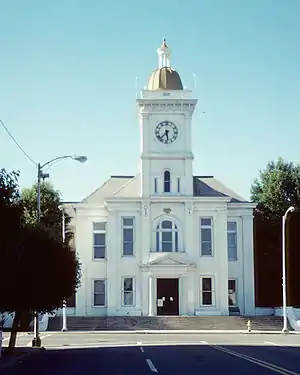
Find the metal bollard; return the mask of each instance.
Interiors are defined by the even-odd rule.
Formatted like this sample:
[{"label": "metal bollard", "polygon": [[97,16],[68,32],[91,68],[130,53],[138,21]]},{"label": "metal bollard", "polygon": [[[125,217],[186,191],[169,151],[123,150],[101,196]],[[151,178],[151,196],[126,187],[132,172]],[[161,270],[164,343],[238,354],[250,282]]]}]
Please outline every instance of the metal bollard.
[{"label": "metal bollard", "polygon": [[247,330],[249,334],[251,331],[251,323],[250,318],[247,322]]}]

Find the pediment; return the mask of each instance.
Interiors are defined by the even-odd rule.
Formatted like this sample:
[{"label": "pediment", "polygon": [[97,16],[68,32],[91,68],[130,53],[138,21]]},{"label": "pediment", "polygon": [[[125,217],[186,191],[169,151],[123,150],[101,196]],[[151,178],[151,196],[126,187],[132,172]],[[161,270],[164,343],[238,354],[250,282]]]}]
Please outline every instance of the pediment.
[{"label": "pediment", "polygon": [[163,255],[154,254],[149,260],[147,264],[149,266],[190,266],[191,264],[187,259],[183,259],[187,257],[173,255],[169,254]]}]

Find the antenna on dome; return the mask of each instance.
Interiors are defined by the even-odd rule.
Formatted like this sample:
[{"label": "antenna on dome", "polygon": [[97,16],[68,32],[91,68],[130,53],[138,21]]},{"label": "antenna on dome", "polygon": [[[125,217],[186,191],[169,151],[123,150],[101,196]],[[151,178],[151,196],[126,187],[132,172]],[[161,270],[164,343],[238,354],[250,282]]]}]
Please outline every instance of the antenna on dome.
[{"label": "antenna on dome", "polygon": [[197,78],[195,73],[193,73],[193,78],[194,90],[196,90],[197,84]]}]

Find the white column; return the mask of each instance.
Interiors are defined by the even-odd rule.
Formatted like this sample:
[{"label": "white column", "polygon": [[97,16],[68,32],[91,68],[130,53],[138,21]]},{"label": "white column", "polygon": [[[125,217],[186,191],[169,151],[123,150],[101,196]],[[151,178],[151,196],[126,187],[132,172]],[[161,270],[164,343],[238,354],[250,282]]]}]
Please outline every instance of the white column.
[{"label": "white column", "polygon": [[148,316],[153,316],[153,277],[151,276],[149,276],[149,287],[148,304],[148,308],[149,306],[148,312]]},{"label": "white column", "polygon": [[222,315],[229,315],[228,300],[228,262],[227,239],[227,208],[225,207],[217,210],[216,224],[215,245],[215,255],[217,258],[217,280],[215,290],[217,303]]},{"label": "white column", "polygon": [[119,259],[118,257],[120,254],[118,245],[120,236],[119,235],[120,226],[118,222],[118,217],[117,212],[113,211],[109,211],[108,215],[107,228],[106,241],[107,239],[107,292],[107,314],[111,316],[116,315],[116,312],[120,304],[121,297],[120,292],[120,288],[121,282],[119,270]]},{"label": "white column", "polygon": [[253,242],[253,217],[252,213],[242,217],[243,235],[243,258],[244,266],[243,264],[244,274],[244,295],[245,315],[255,315],[255,295],[254,272],[254,265]]}]

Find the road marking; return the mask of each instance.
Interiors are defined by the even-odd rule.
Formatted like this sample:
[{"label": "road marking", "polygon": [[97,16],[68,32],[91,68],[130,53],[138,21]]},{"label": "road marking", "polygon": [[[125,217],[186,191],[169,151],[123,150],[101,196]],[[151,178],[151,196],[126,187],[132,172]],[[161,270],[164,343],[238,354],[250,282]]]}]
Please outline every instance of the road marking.
[{"label": "road marking", "polygon": [[144,352],[144,348],[142,347],[140,347],[141,352],[145,353]]},{"label": "road marking", "polygon": [[204,341],[200,341],[200,343],[205,345],[209,345],[208,342]]},{"label": "road marking", "polygon": [[265,344],[276,346],[283,346],[281,345],[280,344],[268,341],[264,341]]},{"label": "road marking", "polygon": [[[52,334],[47,334],[45,335],[40,337],[41,340],[47,337],[52,336]],[[30,342],[29,341],[27,345],[25,346],[30,347],[32,346],[32,339]]]},{"label": "road marking", "polygon": [[146,359],[146,361],[151,371],[154,372],[158,373],[157,369],[156,368],[150,359]]},{"label": "road marking", "polygon": [[299,375],[299,373],[294,372],[271,363],[267,362],[261,360],[235,351],[222,347],[215,345],[210,346],[215,349],[223,352],[237,357],[248,361],[256,364],[262,367],[264,367],[273,371],[279,373],[283,375]]},{"label": "road marking", "polygon": [[[27,336],[27,333],[20,333],[22,334],[17,334],[17,339],[22,337]],[[7,341],[10,339],[10,334],[8,337],[4,338],[3,338],[2,342]]]}]

